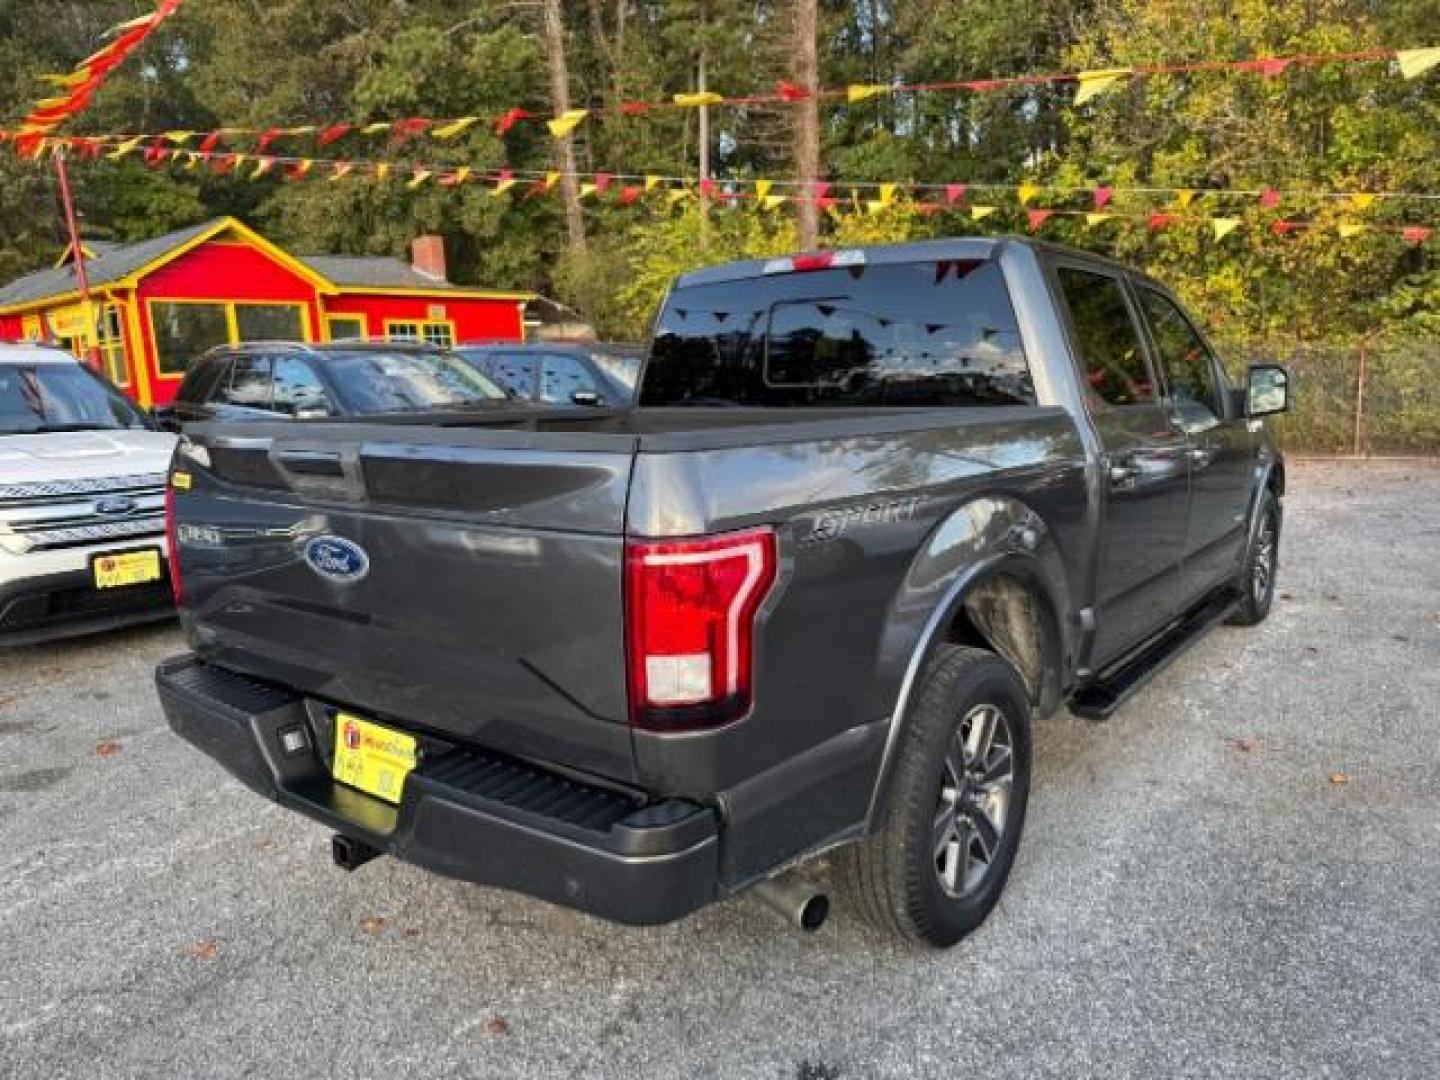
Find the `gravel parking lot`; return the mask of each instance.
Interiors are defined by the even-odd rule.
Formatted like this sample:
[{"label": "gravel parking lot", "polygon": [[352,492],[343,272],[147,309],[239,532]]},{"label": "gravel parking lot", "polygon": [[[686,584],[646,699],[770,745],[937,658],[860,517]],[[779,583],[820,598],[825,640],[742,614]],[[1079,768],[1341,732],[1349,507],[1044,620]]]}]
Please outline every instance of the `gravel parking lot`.
[{"label": "gravel parking lot", "polygon": [[842,908],[819,935],[801,937],[752,899],[739,898],[664,930],[626,930],[519,897],[445,881],[387,859],[348,876],[330,866],[327,832],[252,796],[166,729],[149,681],[155,662],[183,648],[172,625],[0,655],[0,1076],[22,1077],[585,1076],[1075,1076],[1436,1077],[1440,1064],[1440,467],[1409,463],[1293,464],[1280,599],[1260,630],[1219,629],[1102,726],[1060,715],[1041,725],[1030,822],[1003,904],[979,933],[948,954],[910,952],[868,932]]}]

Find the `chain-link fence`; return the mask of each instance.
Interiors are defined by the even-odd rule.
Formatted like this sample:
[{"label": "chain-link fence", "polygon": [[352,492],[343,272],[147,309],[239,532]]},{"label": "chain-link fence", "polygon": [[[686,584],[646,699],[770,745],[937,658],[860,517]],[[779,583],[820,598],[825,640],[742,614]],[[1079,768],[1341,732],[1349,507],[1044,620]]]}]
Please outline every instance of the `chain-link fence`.
[{"label": "chain-link fence", "polygon": [[1271,345],[1248,343],[1223,350],[1232,363],[1232,374],[1243,381],[1245,365],[1252,362],[1282,363],[1292,372],[1291,412],[1274,423],[1276,435],[1287,451],[1365,455],[1440,454],[1440,341],[1375,338],[1347,346]]}]

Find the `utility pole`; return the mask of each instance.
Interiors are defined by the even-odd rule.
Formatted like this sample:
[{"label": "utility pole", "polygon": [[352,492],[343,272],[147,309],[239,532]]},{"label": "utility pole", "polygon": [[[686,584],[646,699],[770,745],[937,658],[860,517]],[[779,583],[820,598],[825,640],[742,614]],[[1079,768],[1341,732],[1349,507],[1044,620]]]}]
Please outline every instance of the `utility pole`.
[{"label": "utility pole", "polygon": [[98,334],[90,290],[84,251],[79,232],[78,225],[66,163],[64,146],[56,147],[54,155],[60,195],[64,213],[83,314],[81,324],[86,333],[82,341],[86,361],[97,374],[101,372],[101,355],[98,343],[95,339]]},{"label": "utility pole", "polygon": [[820,147],[818,102],[814,96],[818,86],[818,0],[794,0],[794,78],[797,85],[808,92],[810,96],[795,104],[796,115],[794,149],[798,190],[798,244],[801,249],[808,250],[818,247],[820,214],[815,192],[819,177]]},{"label": "utility pole", "polygon": [[[569,248],[573,255],[587,250],[583,211],[580,199],[573,136],[569,132],[555,140],[555,160],[564,204]],[[551,84],[552,103],[555,116],[563,115],[570,109],[569,80],[563,10],[560,0],[543,0],[544,26]]]}]

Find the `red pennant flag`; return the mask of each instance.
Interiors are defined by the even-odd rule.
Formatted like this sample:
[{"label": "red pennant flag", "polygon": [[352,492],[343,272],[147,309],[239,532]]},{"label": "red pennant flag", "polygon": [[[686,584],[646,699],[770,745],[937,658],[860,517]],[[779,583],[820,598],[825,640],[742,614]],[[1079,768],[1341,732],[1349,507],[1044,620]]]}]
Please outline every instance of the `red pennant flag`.
[{"label": "red pennant flag", "polygon": [[429,119],[417,118],[395,121],[391,128],[391,143],[398,143],[407,139],[423,133],[433,126],[433,121]]},{"label": "red pennant flag", "polygon": [[285,130],[278,128],[272,128],[263,132],[257,140],[255,149],[258,153],[262,153],[267,149],[278,139],[285,134]]},{"label": "red pennant flag", "polygon": [[932,216],[940,211],[942,208],[941,204],[934,202],[918,202],[914,204],[914,209],[923,216]]},{"label": "red pennant flag", "polygon": [[208,134],[200,144],[199,149],[201,153],[208,154],[214,151],[218,146],[222,140],[222,132],[215,131]]},{"label": "red pennant flag", "polygon": [[813,200],[816,206],[823,211],[827,211],[838,205],[839,200],[834,197],[826,195],[818,195]]},{"label": "red pennant flag", "polygon": [[1283,219],[1272,222],[1271,231],[1277,235],[1284,236],[1302,227],[1302,223]]},{"label": "red pennant flag", "polygon": [[1028,224],[1030,232],[1035,232],[1039,230],[1049,218],[1053,215],[1054,211],[1047,209],[1031,209],[1027,211]]},{"label": "red pennant flag", "polygon": [[1412,245],[1420,245],[1427,241],[1432,234],[1432,228],[1420,226],[1411,226],[1403,228],[1402,235],[1405,242]]},{"label": "red pennant flag", "polygon": [[649,103],[640,101],[628,101],[622,103],[620,107],[623,115],[630,116],[639,115],[647,111],[650,107]]},{"label": "red pennant flag", "polygon": [[322,148],[331,144],[342,138],[353,130],[353,125],[346,123],[339,123],[326,128],[319,134],[316,141],[318,147]]},{"label": "red pennant flag", "polygon": [[1280,199],[1280,193],[1272,187],[1267,186],[1262,193],[1260,199],[1261,206],[1268,208],[1273,208],[1279,205]]},{"label": "red pennant flag", "polygon": [[151,144],[145,149],[143,157],[146,164],[152,167],[152,168],[164,162],[167,156],[167,151],[163,146],[156,144]]},{"label": "red pennant flag", "polygon": [[706,199],[713,198],[715,191],[715,182],[709,178],[700,180],[699,189],[701,197]]},{"label": "red pennant flag", "polygon": [[512,168],[506,167],[500,170],[498,174],[497,181],[502,184],[510,182],[514,180],[514,173]]},{"label": "red pennant flag", "polygon": [[953,183],[945,185],[945,196],[946,204],[952,206],[965,198],[967,189],[966,185]]},{"label": "red pennant flag", "polygon": [[622,188],[619,194],[619,201],[621,205],[629,205],[635,203],[641,196],[643,192],[643,188],[637,185],[629,185]]},{"label": "red pennant flag", "polygon": [[1161,212],[1150,214],[1147,223],[1148,228],[1153,231],[1160,231],[1170,226],[1177,220],[1175,215]]},{"label": "red pennant flag", "polygon": [[594,182],[597,195],[604,193],[610,185],[613,179],[613,175],[604,172],[594,174]]},{"label": "red pennant flag", "polygon": [[520,108],[511,108],[495,123],[495,130],[497,134],[504,134],[516,125],[520,120],[531,118],[534,114],[527,110]]},{"label": "red pennant flag", "polygon": [[777,87],[777,95],[785,101],[802,101],[810,99],[813,95],[809,90],[787,81],[781,81]]},{"label": "red pennant flag", "polygon": [[1113,192],[1111,188],[1107,186],[1101,186],[1094,189],[1093,196],[1094,206],[1097,210],[1102,209],[1109,204],[1113,196]]},{"label": "red pennant flag", "polygon": [[813,197],[817,200],[822,200],[827,197],[831,187],[831,183],[822,181],[812,185],[812,191]]}]

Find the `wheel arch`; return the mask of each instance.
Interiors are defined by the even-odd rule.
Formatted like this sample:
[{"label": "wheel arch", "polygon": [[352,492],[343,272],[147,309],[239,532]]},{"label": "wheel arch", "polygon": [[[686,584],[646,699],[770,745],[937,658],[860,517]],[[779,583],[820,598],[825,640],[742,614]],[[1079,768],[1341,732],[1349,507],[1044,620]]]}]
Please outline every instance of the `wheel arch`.
[{"label": "wheel arch", "polygon": [[[976,498],[953,512],[933,532],[912,565],[894,605],[884,638],[908,644],[902,655],[891,655],[891,663],[903,659],[903,673],[890,705],[889,726],[866,818],[866,832],[872,830],[889,795],[898,739],[917,694],[925,670],[939,647],[948,644],[971,645],[994,653],[1016,667],[1034,708],[1042,714],[1052,711],[1060,701],[1073,655],[1073,635],[1068,628],[1072,612],[1060,549],[1050,528],[1031,507],[1010,496]],[[923,623],[916,631],[910,625],[923,610]]]}]

